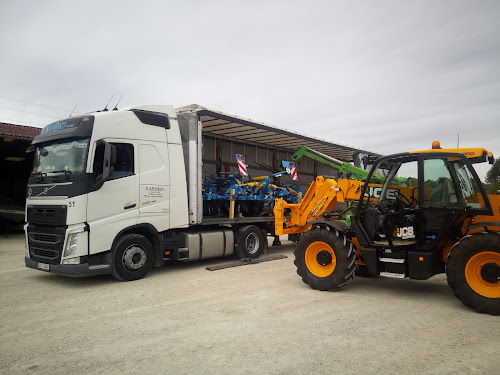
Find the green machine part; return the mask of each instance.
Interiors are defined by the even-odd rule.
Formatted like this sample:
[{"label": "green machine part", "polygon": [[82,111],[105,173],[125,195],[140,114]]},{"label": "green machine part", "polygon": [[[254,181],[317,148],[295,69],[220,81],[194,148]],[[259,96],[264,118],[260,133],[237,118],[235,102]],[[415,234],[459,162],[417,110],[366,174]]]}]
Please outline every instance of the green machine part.
[{"label": "green machine part", "polygon": [[345,175],[350,174],[352,178],[361,181],[365,180],[368,176],[368,172],[361,168],[353,166],[353,165],[347,162],[342,161],[321,153],[312,149],[302,146],[292,155],[291,160],[298,165],[305,156],[311,159],[336,169]]},{"label": "green machine part", "polygon": [[[342,161],[321,153],[315,150],[302,146],[292,155],[291,160],[298,165],[304,157],[306,157],[333,168],[345,175],[350,175],[351,178],[361,181],[365,180],[368,176],[368,172],[361,168],[353,166],[352,164]],[[345,220],[340,220],[350,227],[351,223],[350,218],[352,214],[351,210],[345,212]],[[355,204],[350,202],[349,207]]]},{"label": "green machine part", "polygon": [[25,217],[24,207],[18,206],[11,206],[1,205],[0,203],[0,218],[2,218],[16,222],[20,222],[24,221]]}]

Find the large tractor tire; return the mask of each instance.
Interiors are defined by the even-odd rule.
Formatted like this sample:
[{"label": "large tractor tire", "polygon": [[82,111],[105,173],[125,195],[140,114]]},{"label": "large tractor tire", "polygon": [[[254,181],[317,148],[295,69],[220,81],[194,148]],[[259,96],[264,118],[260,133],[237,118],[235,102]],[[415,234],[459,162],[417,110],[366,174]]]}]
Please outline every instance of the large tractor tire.
[{"label": "large tractor tire", "polygon": [[135,234],[129,234],[120,238],[114,247],[112,255],[112,276],[116,279],[122,281],[127,281],[138,280],[145,276],[152,266],[154,258],[154,252],[153,247],[147,238],[141,235]]},{"label": "large tractor tire", "polygon": [[455,244],[450,253],[447,260],[446,271],[448,282],[455,296],[461,300],[463,304],[481,313],[486,313],[494,315],[500,315],[500,233],[496,232],[480,232],[463,238]]},{"label": "large tractor tire", "polygon": [[295,256],[295,264],[297,268],[297,273],[301,276],[304,283],[308,284],[311,288],[325,291],[338,289],[346,285],[352,279],[357,268],[356,255],[355,248],[351,241],[342,233],[334,229],[320,228],[312,228],[299,238],[300,239],[294,252]]}]

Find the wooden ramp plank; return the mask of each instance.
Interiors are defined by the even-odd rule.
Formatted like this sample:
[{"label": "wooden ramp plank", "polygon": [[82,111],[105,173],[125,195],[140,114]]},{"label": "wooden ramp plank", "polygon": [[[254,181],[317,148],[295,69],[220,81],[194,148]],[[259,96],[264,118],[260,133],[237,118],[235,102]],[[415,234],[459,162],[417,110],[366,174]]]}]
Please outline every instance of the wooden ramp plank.
[{"label": "wooden ramp plank", "polygon": [[272,255],[266,255],[255,259],[247,258],[236,260],[231,262],[227,262],[212,266],[205,267],[207,270],[212,271],[224,269],[252,264],[255,264],[275,260],[284,259],[288,257],[281,254]]}]

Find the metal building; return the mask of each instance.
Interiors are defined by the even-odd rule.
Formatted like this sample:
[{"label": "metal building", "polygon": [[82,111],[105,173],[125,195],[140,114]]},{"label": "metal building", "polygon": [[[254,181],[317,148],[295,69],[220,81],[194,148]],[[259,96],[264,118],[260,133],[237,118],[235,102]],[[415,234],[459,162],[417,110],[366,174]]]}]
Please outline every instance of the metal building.
[{"label": "metal building", "polygon": [[41,132],[40,128],[10,124],[0,122],[0,169],[1,173],[0,184],[0,220],[3,224],[2,229],[6,235],[11,223],[22,223],[24,220],[24,208],[25,202],[27,181],[31,170],[33,158],[33,154],[26,154],[25,150],[30,145],[32,140]]}]

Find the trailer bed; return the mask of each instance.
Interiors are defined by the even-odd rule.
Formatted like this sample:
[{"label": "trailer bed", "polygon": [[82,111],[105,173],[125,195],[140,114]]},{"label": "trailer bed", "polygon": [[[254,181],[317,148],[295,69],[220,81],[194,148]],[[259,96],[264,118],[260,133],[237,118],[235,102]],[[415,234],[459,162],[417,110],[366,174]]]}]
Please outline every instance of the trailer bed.
[{"label": "trailer bed", "polygon": [[215,217],[203,218],[201,225],[218,225],[229,224],[252,223],[274,223],[275,219],[274,216],[260,216],[258,217],[241,217],[237,218],[221,217]]}]

